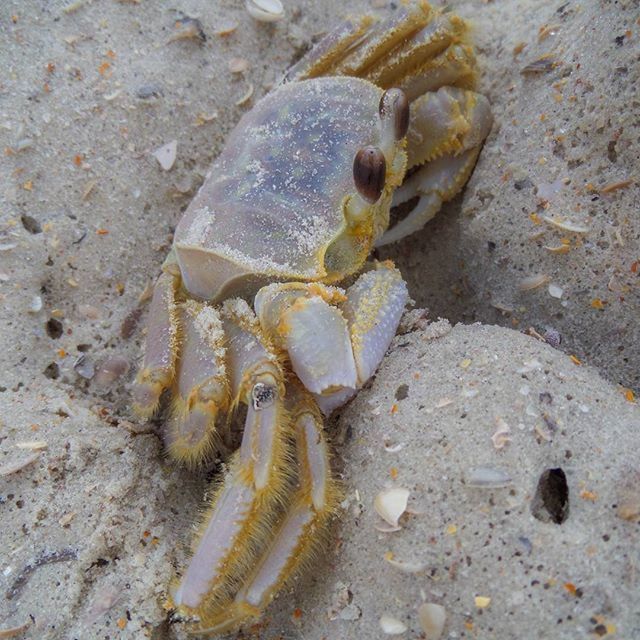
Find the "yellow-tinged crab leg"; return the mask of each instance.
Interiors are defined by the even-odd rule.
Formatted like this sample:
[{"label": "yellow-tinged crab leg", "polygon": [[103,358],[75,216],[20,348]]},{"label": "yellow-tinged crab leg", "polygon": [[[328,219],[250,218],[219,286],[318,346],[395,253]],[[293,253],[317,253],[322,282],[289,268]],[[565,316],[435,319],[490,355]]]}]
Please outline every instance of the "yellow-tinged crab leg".
[{"label": "yellow-tinged crab leg", "polygon": [[453,45],[463,41],[467,32],[466,22],[454,14],[440,14],[436,13],[428,24],[405,40],[401,45],[370,66],[364,76],[379,86],[384,88],[397,85],[398,79],[403,77],[425,61],[431,59],[440,54]]},{"label": "yellow-tinged crab leg", "polygon": [[358,386],[362,386],[373,374],[382,360],[395,334],[408,299],[408,290],[400,272],[391,261],[376,263],[375,268],[361,275],[353,285],[347,289],[346,301],[340,307],[349,327],[352,349],[358,373]]},{"label": "yellow-tinged crab leg", "polygon": [[326,75],[347,75],[365,78],[385,89],[396,87],[404,90],[410,102],[427,91],[434,91],[445,85],[473,88],[476,75],[474,53],[468,42],[468,29],[464,20],[451,13],[445,13],[423,1],[403,3],[389,18],[382,21],[370,17],[368,21],[351,19],[329,34],[287,73],[286,80],[299,80]]},{"label": "yellow-tinged crab leg", "polygon": [[307,389],[312,392],[323,413],[327,414],[348,400],[375,371],[395,334],[408,297],[406,285],[399,272],[391,262],[377,263],[376,268],[364,274],[346,291],[317,284],[290,283],[269,285],[258,292],[255,302],[256,312],[265,331],[281,349],[287,352],[293,370]]},{"label": "yellow-tinged crab leg", "polygon": [[316,44],[310,53],[304,56],[294,65],[288,69],[281,81],[286,82],[312,78],[326,75],[332,75],[331,71],[339,61],[343,59],[351,47],[358,43],[374,21],[370,15],[358,18],[349,18]]},{"label": "yellow-tinged crab leg", "polygon": [[286,73],[284,81],[292,81],[318,77],[324,75],[360,75],[379,58],[405,40],[412,34],[426,25],[431,15],[430,6],[425,2],[415,2],[408,5],[402,5],[388,18],[382,21],[371,16],[360,18],[350,18],[326,36],[306,55]]},{"label": "yellow-tinged crab leg", "polygon": [[427,93],[413,102],[410,107],[410,123],[407,135],[408,168],[431,161],[446,154],[456,155],[472,148],[480,146],[489,132],[492,122],[490,105],[486,97],[473,91],[450,87],[442,87],[437,92]]},{"label": "yellow-tinged crab leg", "polygon": [[465,184],[474,167],[482,143],[488,134],[493,122],[488,101],[485,97],[472,91],[448,87],[444,87],[433,93],[426,94],[411,104],[411,114],[409,130],[407,134],[409,166],[413,167],[425,162],[418,170],[414,171],[394,193],[393,204],[398,205],[416,197],[420,198],[409,214],[377,240],[376,245],[381,246],[398,240],[422,228],[439,210],[442,204],[456,195]]},{"label": "yellow-tinged crab leg", "polygon": [[427,92],[436,90],[443,86],[454,86],[467,89],[474,89],[476,78],[475,57],[471,45],[455,44],[433,58],[428,59],[400,77],[392,79],[389,84],[404,91],[410,102]]},{"label": "yellow-tinged crab leg", "polygon": [[328,388],[343,387],[355,388],[357,384],[357,373],[352,351],[347,323],[339,309],[335,306],[346,299],[343,290],[318,284],[289,283],[268,285],[260,290],[256,296],[254,305],[262,326],[266,332],[280,348],[287,352],[294,371],[306,388],[311,392],[320,393]]},{"label": "yellow-tinged crab leg", "polygon": [[149,417],[156,411],[162,391],[169,386],[173,378],[178,347],[178,322],[176,310],[175,295],[178,283],[177,277],[164,270],[156,282],[150,307],[144,361],[133,387],[134,411],[145,417]]},{"label": "yellow-tinged crab leg", "polygon": [[224,334],[219,313],[212,307],[192,301],[188,301],[178,307],[181,348],[174,387],[171,415],[165,430],[165,443],[170,453],[175,459],[191,464],[202,461],[212,449],[214,445],[216,417],[221,413],[226,413],[230,400],[225,364]]},{"label": "yellow-tinged crab leg", "polygon": [[332,75],[348,75],[366,77],[367,71],[373,67],[379,60],[386,58],[389,52],[411,40],[411,36],[427,25],[433,16],[433,11],[427,2],[418,1],[408,3],[400,6],[388,18],[373,24],[365,36],[352,47],[351,55],[344,56],[338,65],[330,71]]},{"label": "yellow-tinged crab leg", "polygon": [[285,583],[313,558],[328,529],[328,522],[336,510],[340,494],[335,481],[331,477],[329,451],[322,433],[322,420],[314,401],[294,384],[287,388],[287,405],[295,431],[297,466],[297,488],[289,503],[286,514],[280,522],[270,543],[231,605],[211,616],[202,625],[203,631],[220,633],[231,629],[252,617],[258,617]]},{"label": "yellow-tinged crab leg", "polygon": [[453,198],[462,188],[468,179],[475,165],[481,147],[475,147],[457,156],[446,155],[423,166],[404,183],[398,194],[398,202],[418,196],[419,200],[409,214],[390,229],[376,242],[376,246],[382,246],[399,240],[423,228],[426,223],[433,218],[440,209],[443,203]]},{"label": "yellow-tinged crab leg", "polygon": [[253,567],[288,494],[290,482],[287,471],[291,463],[291,453],[289,449],[290,425],[283,403],[283,375],[277,360],[262,336],[256,319],[246,304],[238,299],[226,302],[221,312],[225,334],[230,384],[237,403],[241,402],[247,405],[245,429],[240,450],[229,465],[229,471],[215,494],[196,541],[190,563],[179,582],[172,591],[173,602],[180,617],[192,622],[194,632],[207,627],[209,617],[230,603],[249,572]]},{"label": "yellow-tinged crab leg", "polygon": [[[396,332],[408,299],[407,287],[400,273],[390,260],[376,264],[375,268],[361,275],[353,285],[347,289],[345,301],[340,305],[340,309],[348,325],[352,351],[357,371],[357,388],[361,387],[372,376],[382,360]],[[328,390],[314,396],[322,412],[327,415],[348,401],[355,393],[355,389],[344,389]]]}]

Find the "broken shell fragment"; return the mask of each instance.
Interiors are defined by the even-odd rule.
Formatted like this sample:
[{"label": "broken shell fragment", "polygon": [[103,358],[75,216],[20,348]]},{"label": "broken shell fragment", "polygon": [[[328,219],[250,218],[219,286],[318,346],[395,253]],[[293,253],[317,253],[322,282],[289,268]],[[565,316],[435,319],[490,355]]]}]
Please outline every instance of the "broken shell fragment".
[{"label": "broken shell fragment", "polygon": [[513,483],[511,476],[504,470],[499,468],[487,466],[481,466],[470,470],[467,474],[466,479],[467,484],[473,487],[482,488],[501,488],[509,486]]},{"label": "broken shell fragment", "polygon": [[427,640],[439,640],[443,631],[446,619],[446,611],[444,607],[438,604],[432,603],[423,603],[418,609],[418,614],[420,625],[425,634]]},{"label": "broken shell fragment", "polygon": [[543,220],[548,224],[564,231],[569,232],[580,234],[585,234],[590,231],[589,227],[572,222],[573,221],[559,219],[546,216],[543,216]]},{"label": "broken shell fragment", "polygon": [[403,633],[407,631],[407,626],[399,620],[385,614],[381,616],[380,621],[380,626],[385,634],[392,635],[398,635]]},{"label": "broken shell fragment", "polygon": [[152,152],[152,154],[158,161],[162,168],[166,171],[170,170],[173,166],[177,155],[177,140],[173,140]]},{"label": "broken shell fragment", "polygon": [[255,19],[261,22],[274,22],[284,18],[284,8],[280,0],[246,0],[245,6],[249,14]]},{"label": "broken shell fragment", "polygon": [[397,530],[399,529],[398,523],[399,519],[406,510],[408,499],[410,492],[408,489],[399,487],[384,490],[378,493],[374,501],[374,507],[376,511],[386,522]]},{"label": "broken shell fragment", "polygon": [[542,274],[537,274],[525,278],[520,281],[518,286],[519,290],[523,292],[535,289],[547,283],[550,279],[548,275]]},{"label": "broken shell fragment", "polygon": [[393,559],[393,554],[389,552],[384,555],[384,559],[392,566],[404,573],[419,573],[425,570],[429,565],[425,562],[407,562]]}]

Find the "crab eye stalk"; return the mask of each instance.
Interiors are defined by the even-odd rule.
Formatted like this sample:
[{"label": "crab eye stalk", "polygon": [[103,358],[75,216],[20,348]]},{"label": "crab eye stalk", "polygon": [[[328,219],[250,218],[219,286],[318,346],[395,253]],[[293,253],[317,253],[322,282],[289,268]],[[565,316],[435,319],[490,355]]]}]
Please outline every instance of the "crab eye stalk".
[{"label": "crab eye stalk", "polygon": [[384,154],[378,147],[368,146],[359,150],[354,158],[353,171],[354,182],[357,190],[361,197],[373,205],[381,196],[385,184],[386,172],[386,162]]},{"label": "crab eye stalk", "polygon": [[407,133],[409,125],[409,102],[405,94],[401,89],[393,88],[384,92],[380,100],[379,107],[379,111],[380,117],[384,120],[389,119],[393,124],[393,131],[396,140],[401,140]]}]

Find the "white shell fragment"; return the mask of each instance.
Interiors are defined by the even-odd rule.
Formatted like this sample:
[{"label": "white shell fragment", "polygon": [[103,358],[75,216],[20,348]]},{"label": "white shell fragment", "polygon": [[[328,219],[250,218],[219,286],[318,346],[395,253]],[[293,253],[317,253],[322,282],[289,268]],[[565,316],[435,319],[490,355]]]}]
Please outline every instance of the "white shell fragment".
[{"label": "white shell fragment", "polygon": [[398,523],[399,519],[406,510],[410,491],[405,488],[398,487],[384,490],[378,493],[374,501],[374,507],[379,516],[396,530],[400,529]]},{"label": "white shell fragment", "polygon": [[31,300],[28,309],[29,313],[37,314],[42,308],[43,306],[42,298],[39,295],[35,295]]},{"label": "white shell fragment", "polygon": [[510,428],[508,424],[502,418],[498,417],[496,420],[497,424],[497,428],[491,438],[495,449],[498,450],[503,449],[508,443],[511,439],[509,436],[510,432]]},{"label": "white shell fragment", "polygon": [[553,284],[549,284],[548,289],[548,291],[549,295],[553,297],[558,299],[562,298],[562,296],[564,292],[562,288],[557,285]]},{"label": "white shell fragment", "polygon": [[384,554],[385,561],[395,568],[405,573],[419,573],[425,570],[429,565],[425,562],[400,561],[393,558],[392,554]]},{"label": "white shell fragment", "polygon": [[550,225],[560,229],[564,231],[569,232],[580,234],[585,234],[590,231],[589,227],[572,222],[572,221],[553,218],[547,216],[543,216],[543,220]]},{"label": "white shell fragment", "polygon": [[38,451],[43,450],[48,448],[48,445],[46,441],[24,441],[22,442],[17,442],[14,446],[19,449],[25,449],[34,451]]},{"label": "white shell fragment", "polygon": [[381,616],[380,621],[380,626],[384,633],[390,635],[398,635],[403,633],[407,631],[407,626],[399,620],[386,614]]},{"label": "white shell fragment", "polygon": [[30,465],[38,460],[40,456],[40,452],[35,452],[26,457],[21,460],[16,462],[8,463],[0,467],[0,477],[8,476],[21,470]]},{"label": "white shell fragment", "polygon": [[466,476],[466,481],[469,486],[480,488],[500,488],[510,486],[513,482],[511,476],[504,470],[499,468],[487,466],[481,466],[470,470]]},{"label": "white shell fragment", "polygon": [[535,289],[547,283],[550,279],[548,275],[542,274],[537,274],[525,278],[520,281],[518,287],[520,291],[527,291]]},{"label": "white shell fragment", "polygon": [[175,162],[177,154],[177,140],[172,140],[172,141],[158,148],[151,154],[157,159],[163,170],[168,171],[172,168]]},{"label": "white shell fragment", "polygon": [[443,631],[446,619],[446,611],[443,606],[433,603],[423,603],[418,609],[418,615],[421,627],[425,634],[426,640],[439,640]]},{"label": "white shell fragment", "polygon": [[253,94],[254,90],[253,84],[249,83],[248,87],[245,93],[235,102],[235,106],[242,106],[248,102],[251,98]]},{"label": "white shell fragment", "polygon": [[274,22],[284,18],[284,8],[280,0],[246,0],[245,6],[249,14],[255,19],[261,22]]}]

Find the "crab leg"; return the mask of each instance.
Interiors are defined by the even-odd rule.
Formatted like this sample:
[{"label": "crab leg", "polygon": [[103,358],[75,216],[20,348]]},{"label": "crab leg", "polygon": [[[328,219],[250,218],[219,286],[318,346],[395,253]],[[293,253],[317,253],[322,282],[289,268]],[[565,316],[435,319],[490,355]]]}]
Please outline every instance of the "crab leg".
[{"label": "crab leg", "polygon": [[473,169],[484,138],[488,135],[492,121],[488,100],[483,96],[472,91],[445,87],[434,93],[425,94],[411,104],[411,115],[408,135],[408,163],[411,168],[426,163],[413,173],[394,194],[393,205],[399,205],[415,197],[420,198],[410,213],[382,236],[375,244],[381,246],[394,242],[422,228],[439,210],[442,204],[456,195],[467,181]]},{"label": "crab leg", "polygon": [[328,521],[336,510],[340,493],[331,475],[328,448],[322,433],[322,419],[312,399],[294,384],[287,388],[287,405],[295,432],[297,467],[297,487],[289,502],[287,512],[279,524],[271,541],[254,569],[236,596],[233,603],[208,619],[208,627],[202,631],[219,633],[237,626],[251,617],[258,617],[288,579],[297,573],[299,569],[311,560],[327,529]]},{"label": "crab leg", "polygon": [[178,307],[179,324],[182,344],[174,386],[171,416],[166,427],[165,443],[170,453],[175,459],[192,464],[202,461],[212,448],[214,442],[216,417],[221,413],[226,413],[229,405],[229,391],[225,366],[224,334],[218,312],[211,306],[189,301]]},{"label": "crab leg", "polygon": [[410,105],[410,121],[407,138],[408,169],[434,160],[446,154],[457,155],[481,145],[491,128],[492,120],[490,105],[486,97],[473,91],[450,87],[442,87],[438,91],[424,94]]},{"label": "crab leg", "polygon": [[288,353],[292,368],[306,388],[313,393],[322,411],[327,414],[350,398],[375,371],[394,336],[408,297],[406,286],[399,272],[391,262],[378,263],[375,269],[362,275],[346,293],[336,288],[313,284],[290,283],[269,285],[258,292],[255,302],[256,312],[265,331],[279,347]]},{"label": "crab leg", "polygon": [[134,410],[145,418],[150,416],[156,411],[162,391],[170,385],[174,375],[178,346],[178,320],[176,311],[175,296],[179,278],[164,270],[156,282],[150,307],[144,360],[143,365],[137,376],[133,389]]},{"label": "crab leg", "polygon": [[351,19],[326,36],[318,45],[287,72],[286,81],[299,80],[326,75],[347,75],[365,78],[385,89],[397,87],[405,92],[409,100],[413,100],[427,91],[435,91],[444,84],[472,88],[475,81],[475,61],[472,49],[467,43],[468,30],[464,21],[455,15],[441,12],[423,1],[398,7],[393,15],[382,21],[369,17],[358,21]]},{"label": "crab leg", "polygon": [[262,337],[257,321],[246,304],[238,299],[226,302],[221,312],[227,343],[227,359],[234,404],[243,403],[248,407],[241,448],[232,460],[223,483],[215,492],[211,507],[205,515],[189,566],[172,592],[173,602],[180,617],[194,622],[193,630],[197,631],[208,627],[211,616],[229,604],[258,558],[265,532],[271,530],[287,495],[290,480],[287,475],[291,455],[288,443],[290,427],[283,405],[283,375],[277,360]]}]

